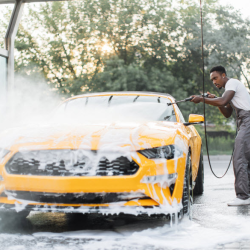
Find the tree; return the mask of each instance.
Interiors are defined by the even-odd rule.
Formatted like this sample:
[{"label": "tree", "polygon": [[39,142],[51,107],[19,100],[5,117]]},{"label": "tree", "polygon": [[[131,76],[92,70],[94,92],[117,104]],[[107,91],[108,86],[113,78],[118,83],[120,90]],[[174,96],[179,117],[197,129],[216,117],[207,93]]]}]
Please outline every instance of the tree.
[{"label": "tree", "polygon": [[[83,2],[60,2],[48,3],[41,5],[40,12],[29,10],[29,20],[30,26],[25,22],[26,25],[20,27],[16,44],[17,49],[21,52],[21,56],[17,60],[17,70],[19,71],[30,66],[37,70],[33,65],[38,65],[46,78],[65,94],[76,94],[82,91],[91,90],[89,87],[90,82],[87,80],[93,78],[102,71],[106,62],[115,56],[124,61],[124,65],[136,64],[140,67],[143,63],[147,69],[156,64],[158,68],[165,68],[168,60],[168,55],[167,51],[173,49],[170,45],[171,39],[169,30],[174,32],[174,12],[169,10],[170,2],[163,0],[156,2],[152,0],[142,1],[135,0],[123,1],[124,0],[114,2],[109,0],[88,0]],[[27,33],[27,30],[31,31],[33,26],[43,30],[35,41],[33,36],[34,32]],[[111,48],[110,53],[105,53],[104,46]],[[42,40],[44,51],[40,50]],[[29,61],[22,59],[29,57]]]},{"label": "tree", "polygon": [[[232,8],[226,8],[219,5],[217,0],[207,0],[204,4],[203,12],[204,22],[204,46],[205,68],[205,89],[218,95],[223,94],[218,89],[211,84],[209,74],[209,70],[216,65],[222,65],[226,67],[229,77],[235,77],[239,79],[245,80],[245,84],[249,82],[247,78],[247,69],[249,69],[249,59],[250,54],[249,45],[249,33],[250,31],[249,20],[244,20],[237,11]],[[196,1],[181,1],[182,4],[178,10],[180,14],[180,22],[177,30],[179,45],[182,48],[178,54],[174,55],[176,62],[173,66],[172,72],[174,76],[178,76],[180,72],[185,84],[186,82],[192,83],[184,86],[189,95],[191,92],[199,93],[202,89],[202,80],[201,39],[200,17],[199,6]],[[210,106],[206,106],[208,113],[208,120],[222,124],[225,120],[218,110]],[[202,113],[203,104],[198,105],[191,107],[191,104],[184,105],[194,112]]]}]

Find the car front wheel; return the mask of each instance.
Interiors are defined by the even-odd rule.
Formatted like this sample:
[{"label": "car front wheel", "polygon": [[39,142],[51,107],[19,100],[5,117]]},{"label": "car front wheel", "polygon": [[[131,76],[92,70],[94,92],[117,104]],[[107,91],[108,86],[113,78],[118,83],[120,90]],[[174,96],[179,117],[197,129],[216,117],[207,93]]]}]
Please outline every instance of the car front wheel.
[{"label": "car front wheel", "polygon": [[202,149],[201,147],[200,159],[198,172],[197,177],[195,183],[196,181],[195,187],[193,191],[194,195],[199,195],[203,194],[204,190],[204,172],[203,155]]},{"label": "car front wheel", "polygon": [[183,214],[189,214],[191,205],[192,203],[192,198],[191,194],[192,194],[190,182],[190,177],[192,173],[191,172],[191,158],[189,153],[187,159],[186,163],[185,176],[184,180],[183,193],[182,200],[183,210]]}]

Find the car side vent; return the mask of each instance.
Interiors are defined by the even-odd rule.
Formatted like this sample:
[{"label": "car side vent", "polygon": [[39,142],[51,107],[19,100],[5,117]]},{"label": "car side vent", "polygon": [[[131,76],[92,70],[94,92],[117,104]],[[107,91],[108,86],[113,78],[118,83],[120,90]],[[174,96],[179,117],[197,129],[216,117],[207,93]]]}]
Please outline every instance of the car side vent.
[{"label": "car side vent", "polygon": [[171,196],[172,196],[174,191],[175,185],[176,184],[172,184],[172,186],[171,184],[169,188],[170,192]]}]

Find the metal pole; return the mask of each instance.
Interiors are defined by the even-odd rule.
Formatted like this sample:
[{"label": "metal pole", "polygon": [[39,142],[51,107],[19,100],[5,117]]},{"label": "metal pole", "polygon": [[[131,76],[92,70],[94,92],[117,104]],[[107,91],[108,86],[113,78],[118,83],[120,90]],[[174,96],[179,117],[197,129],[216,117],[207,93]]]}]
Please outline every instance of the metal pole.
[{"label": "metal pole", "polygon": [[8,92],[12,92],[11,91],[14,87],[14,45],[15,39],[20,21],[21,21],[22,14],[24,6],[23,0],[16,0],[16,1],[8,27],[5,38],[5,49],[8,50],[8,54],[7,71],[7,86]]}]

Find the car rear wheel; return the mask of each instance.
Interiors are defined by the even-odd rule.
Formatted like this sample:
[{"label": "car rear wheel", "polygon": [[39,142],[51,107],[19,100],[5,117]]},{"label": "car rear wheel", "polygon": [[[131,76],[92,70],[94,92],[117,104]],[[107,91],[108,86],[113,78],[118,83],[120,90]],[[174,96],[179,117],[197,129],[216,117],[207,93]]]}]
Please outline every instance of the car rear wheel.
[{"label": "car rear wheel", "polygon": [[204,171],[203,156],[202,147],[201,150],[199,166],[197,177],[195,183],[196,181],[195,187],[193,191],[194,195],[199,195],[203,194],[204,190]]},{"label": "car rear wheel", "polygon": [[192,175],[191,170],[191,159],[190,154],[189,152],[187,159],[185,173],[184,183],[183,190],[182,202],[183,208],[183,214],[189,214],[192,203],[192,187],[190,184],[190,179]]}]

